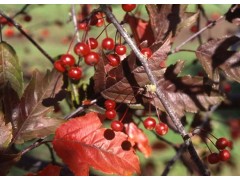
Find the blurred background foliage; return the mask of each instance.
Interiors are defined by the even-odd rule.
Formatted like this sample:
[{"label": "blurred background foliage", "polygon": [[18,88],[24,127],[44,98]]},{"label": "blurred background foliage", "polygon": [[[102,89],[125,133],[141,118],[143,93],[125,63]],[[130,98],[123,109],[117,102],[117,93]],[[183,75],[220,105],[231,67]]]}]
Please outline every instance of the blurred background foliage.
[{"label": "blurred background foliage", "polygon": [[[74,27],[70,17],[70,11],[71,5],[29,5],[23,14],[18,15],[15,19],[28,33],[34,39],[48,52],[51,57],[56,57],[67,52],[70,43],[74,34]],[[213,134],[218,137],[227,137],[234,142],[232,153],[232,157],[230,161],[226,163],[220,163],[216,165],[208,165],[213,175],[240,175],[240,163],[239,148],[240,142],[239,138],[240,116],[239,106],[224,106],[215,111],[211,116],[211,125],[213,128]],[[30,80],[32,74],[35,69],[45,72],[53,67],[51,63],[22,35],[13,27],[5,26],[2,32],[3,36],[3,40],[12,45],[16,51],[23,69],[24,79],[26,83]],[[143,175],[161,175],[167,161],[171,159],[176,154],[173,148],[158,140],[151,132],[144,130],[149,138],[153,148],[153,155],[147,159],[140,153],[138,153],[140,158]],[[48,148],[43,145],[33,150],[27,154],[31,159],[36,159],[33,162],[28,159],[22,161],[23,163],[12,168],[9,175],[24,175],[28,172],[37,170],[41,164],[41,161],[46,163],[51,161],[51,155]],[[175,63],[178,59],[185,60],[185,67],[182,74],[188,74],[195,75],[199,74],[202,70],[196,59],[195,53],[189,52],[180,52],[168,56],[168,64]],[[211,38],[223,37],[223,35],[236,33],[239,30],[233,25],[228,22],[221,22],[221,23],[202,34],[202,41],[205,42]],[[215,20],[220,16],[227,12],[230,5],[212,5],[208,4],[203,6],[209,20]],[[206,156],[209,153],[205,144],[200,141],[200,138],[194,136],[193,141],[201,158],[206,162]],[[178,160],[171,170],[169,175],[190,175],[185,166]],[[24,5],[12,5],[1,5],[0,10],[11,16],[18,12]],[[190,28],[185,28],[175,41],[174,46],[176,46],[193,34]],[[226,80],[226,85],[231,85],[231,89],[228,92],[228,96],[234,96],[239,97],[240,87],[238,83],[234,83]],[[171,131],[164,137],[175,144],[182,143],[182,137]],[[122,10],[120,5],[112,5],[113,12],[117,17],[120,22],[125,14]],[[94,68],[84,66],[84,82],[88,83],[89,79],[94,73]],[[197,38],[183,46],[187,49],[195,50],[200,45]],[[61,104],[61,112],[57,115],[62,117],[72,111],[63,101]],[[148,20],[147,12],[144,5],[138,5],[138,10],[142,19]],[[91,27],[91,30],[88,36],[97,37],[103,28]],[[112,24],[108,28],[109,36],[114,37],[116,31]],[[193,114],[187,114],[187,124],[187,130],[193,118]],[[190,12],[196,12],[196,5],[189,5],[187,9]],[[33,142],[29,142],[16,148],[22,149]],[[206,21],[202,18],[201,23],[201,27],[206,26]],[[74,5],[78,13],[82,7],[79,5]],[[92,169],[91,173],[97,175],[103,175]],[[32,20],[26,20],[26,15],[30,16]],[[93,10],[97,5],[90,5]],[[99,43],[104,36],[100,35]],[[211,144],[209,148],[216,150]],[[84,31],[79,31],[81,37]],[[58,163],[62,161],[57,158]],[[144,129],[141,123],[140,127]],[[126,27],[129,32],[130,28]],[[131,51],[128,48],[128,53]]]}]

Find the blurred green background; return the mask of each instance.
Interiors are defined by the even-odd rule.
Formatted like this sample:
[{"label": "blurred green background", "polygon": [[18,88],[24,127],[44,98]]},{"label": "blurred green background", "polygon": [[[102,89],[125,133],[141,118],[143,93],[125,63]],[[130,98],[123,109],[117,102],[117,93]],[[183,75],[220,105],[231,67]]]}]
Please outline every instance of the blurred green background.
[{"label": "blurred green background", "polygon": [[[70,13],[71,5],[30,5],[25,12],[32,17],[31,22],[26,22],[24,18],[26,14],[19,15],[15,19],[31,36],[34,39],[46,50],[51,57],[56,57],[61,54],[66,53],[74,33],[74,27],[70,17]],[[3,40],[12,45],[16,51],[23,69],[25,83],[29,81],[32,73],[36,68],[43,72],[53,67],[51,63],[24,37],[14,28],[5,26],[2,32],[3,36]],[[176,154],[172,148],[158,141],[155,136],[148,131],[144,130],[154,148],[152,156],[147,159],[140,153],[138,153],[141,163],[143,175],[161,175],[167,161],[171,159]],[[225,137],[232,139],[228,121],[235,119],[239,122],[240,118],[239,106],[235,108],[217,110],[212,115],[213,134],[218,137]],[[239,151],[240,139],[234,139],[234,147],[231,152],[232,156],[231,161],[227,163],[221,163],[217,165],[208,165],[213,175],[240,175],[240,160]],[[196,58],[195,53],[187,52],[180,52],[169,56],[168,60],[168,64],[173,63],[180,59],[185,61],[185,67],[182,74],[189,74],[196,75],[201,69],[198,63],[193,64]],[[227,22],[223,22],[202,34],[203,42],[207,41],[207,39],[221,37],[226,34],[234,33],[237,29],[235,26]],[[227,11],[230,5],[210,5],[203,5],[209,19],[214,20]],[[46,146],[41,146],[28,153],[28,155],[47,162],[51,159],[49,151]],[[184,165],[179,161],[177,161],[168,175],[190,175]],[[11,16],[20,10],[24,5],[12,5],[1,5],[0,10]],[[206,145],[200,142],[199,138],[194,137],[193,141],[202,159],[206,159],[206,155],[202,155],[207,151]],[[192,34],[189,28],[185,28],[180,34],[175,41],[174,46],[178,45]],[[182,143],[181,137],[171,131],[164,137],[168,140],[174,143]],[[118,20],[122,20],[124,13],[119,5],[112,5],[113,13],[117,16]],[[92,67],[84,67],[84,82],[88,82],[89,78],[94,72]],[[13,167],[8,175],[23,175],[28,172],[17,167]],[[197,40],[193,40],[182,48],[189,49],[195,50],[199,45]],[[92,27],[88,37],[96,37],[103,28]],[[232,89],[230,93],[235,94],[239,93],[239,84],[228,81],[232,85]],[[147,15],[144,5],[137,6],[141,12],[141,17],[147,20]],[[111,24],[108,29],[109,35],[114,38],[116,31]],[[188,5],[188,11],[195,12],[197,5]],[[64,114],[70,113],[70,109],[62,104]],[[186,117],[189,124],[194,116],[190,114]],[[80,5],[75,5],[76,12],[80,12]],[[32,142],[17,147],[20,149],[24,148]],[[102,175],[102,174],[92,169],[92,173]],[[9,35],[9,28],[13,30],[13,34]],[[202,27],[207,23],[203,20],[201,23]],[[99,43],[104,36],[100,35]],[[79,31],[81,37],[84,31]],[[91,8],[95,8],[95,5],[91,5]],[[140,127],[144,129],[141,123]],[[210,145],[213,150],[215,148]]]}]

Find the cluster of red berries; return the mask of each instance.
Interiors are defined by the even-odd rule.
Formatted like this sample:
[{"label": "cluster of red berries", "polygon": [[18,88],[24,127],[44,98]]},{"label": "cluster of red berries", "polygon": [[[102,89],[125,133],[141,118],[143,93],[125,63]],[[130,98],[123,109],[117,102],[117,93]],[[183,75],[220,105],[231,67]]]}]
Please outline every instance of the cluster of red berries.
[{"label": "cluster of red berries", "polygon": [[113,120],[115,118],[117,114],[115,109],[116,105],[115,101],[111,100],[106,100],[104,104],[104,105],[106,109],[105,114],[106,118],[112,120],[111,125],[112,130],[117,132],[118,131],[122,131],[124,127],[123,123],[121,121],[115,120]]},{"label": "cluster of red berries", "polygon": [[208,155],[207,159],[210,164],[215,164],[221,161],[225,161],[229,160],[231,156],[230,152],[226,149],[224,148],[231,147],[231,142],[226,139],[227,138],[222,137],[218,139],[217,140],[215,144],[216,147],[219,151],[219,153],[212,153],[209,155]]},{"label": "cluster of red berries", "polygon": [[151,117],[147,117],[149,118],[146,118],[143,122],[144,127],[149,130],[151,130],[155,129],[155,131],[157,134],[162,136],[163,135],[167,134],[168,130],[168,128],[167,124],[161,122],[157,124],[155,119]]},{"label": "cluster of red berries", "polygon": [[82,76],[82,70],[80,66],[75,66],[75,58],[70,54],[65,54],[61,56],[60,59],[54,62],[54,68],[58,71],[63,73],[67,71],[68,77],[74,80],[79,80]]}]

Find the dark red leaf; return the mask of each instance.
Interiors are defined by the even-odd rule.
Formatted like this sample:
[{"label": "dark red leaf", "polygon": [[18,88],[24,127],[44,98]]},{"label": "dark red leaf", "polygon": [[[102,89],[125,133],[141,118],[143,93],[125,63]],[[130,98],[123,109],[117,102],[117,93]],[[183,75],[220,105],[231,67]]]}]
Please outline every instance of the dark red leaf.
[{"label": "dark red leaf", "polygon": [[37,72],[34,73],[33,77],[30,82],[26,88],[22,97],[20,101],[17,106],[12,109],[11,116],[11,121],[13,125],[13,138],[12,142],[22,143],[27,140],[33,139],[34,138],[38,138],[46,136],[54,132],[55,130],[63,121],[59,119],[47,117],[47,113],[53,111],[53,107],[45,107],[43,104],[43,100],[50,97],[54,97],[61,89],[63,83],[61,74],[54,70],[51,72],[48,71],[44,77]]},{"label": "dark red leaf", "polygon": [[147,40],[149,45],[150,45],[154,42],[154,36],[152,36],[152,31],[151,26],[149,22],[142,19],[134,16],[127,13],[124,18],[124,21],[128,23],[130,26],[132,33],[133,36],[135,40],[138,45],[143,41]]},{"label": "dark red leaf", "polygon": [[96,113],[92,112],[82,117],[75,118],[62,125],[57,129],[53,142],[53,146],[55,151],[69,167],[75,175],[89,175],[89,167],[92,167],[103,172],[108,174],[129,175],[133,173],[140,173],[139,161],[132,147],[128,150],[123,150],[122,145],[127,139],[127,135],[121,132],[115,132],[115,137],[111,140],[107,140],[104,135],[107,128],[100,128],[102,124]]},{"label": "dark red leaf", "polygon": [[240,38],[236,36],[226,36],[226,37],[209,41],[203,44],[197,49],[196,54],[198,58],[204,69],[208,75],[208,77],[214,81],[214,82],[218,82],[219,80],[219,70],[221,70],[225,74],[227,78],[229,78],[238,82],[240,82],[240,52],[232,50],[228,50],[233,47],[233,45],[240,41]]}]

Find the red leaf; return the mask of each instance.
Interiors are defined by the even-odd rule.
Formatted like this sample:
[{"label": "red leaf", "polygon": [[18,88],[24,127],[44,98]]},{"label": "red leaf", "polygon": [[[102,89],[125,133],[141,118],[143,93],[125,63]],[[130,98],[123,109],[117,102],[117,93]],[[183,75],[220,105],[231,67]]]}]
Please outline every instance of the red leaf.
[{"label": "red leaf", "polygon": [[150,156],[152,151],[152,149],[150,145],[147,137],[142,130],[137,127],[134,123],[130,123],[125,125],[126,131],[127,135],[128,133],[129,139],[130,141],[136,143],[139,150],[144,154],[146,158]]},{"label": "red leaf", "polygon": [[107,140],[104,136],[105,128],[100,128],[102,124],[96,113],[90,112],[84,116],[75,118],[65,123],[57,129],[53,142],[53,146],[56,152],[69,167],[75,175],[88,175],[90,165],[96,169],[108,174],[129,175],[133,173],[140,173],[139,160],[132,147],[128,150],[123,150],[122,143],[127,140],[127,135],[121,132],[115,132],[115,137],[111,140]]},{"label": "red leaf", "polygon": [[50,164],[48,165],[43,169],[35,174],[33,173],[29,173],[26,175],[31,176],[58,176],[60,175],[61,167],[59,166],[54,165]]},{"label": "red leaf", "polygon": [[154,42],[154,38],[150,23],[149,22],[142,19],[138,18],[134,16],[132,16],[127,13],[124,18],[124,22],[125,21],[129,24],[133,35],[135,40],[138,45],[143,41],[146,40],[148,41],[148,45],[150,45]]}]

